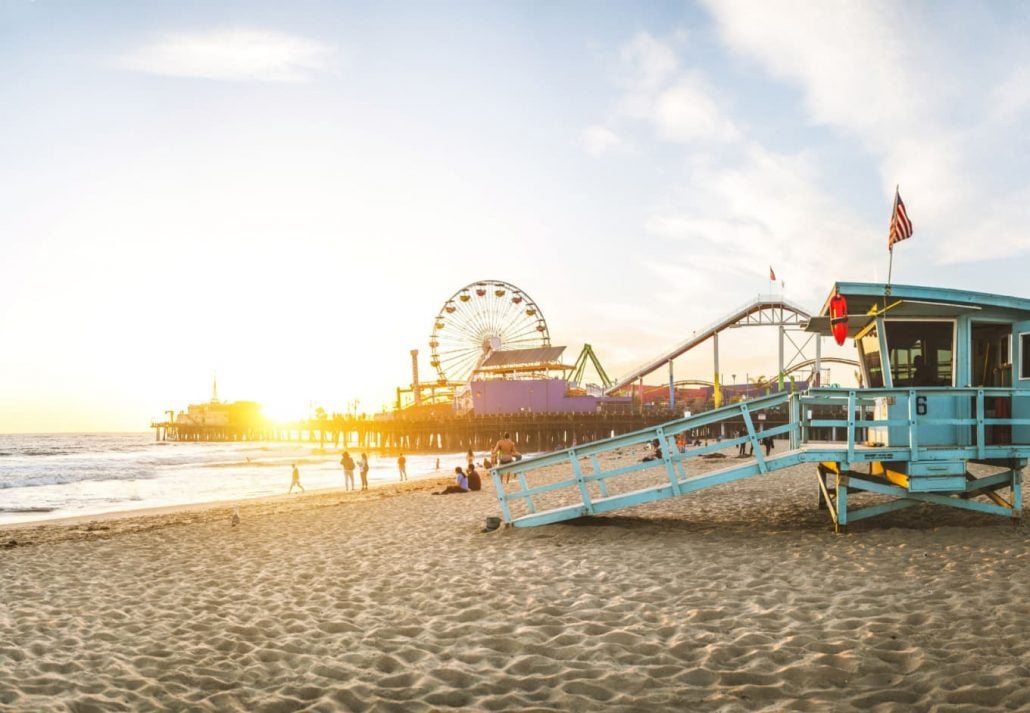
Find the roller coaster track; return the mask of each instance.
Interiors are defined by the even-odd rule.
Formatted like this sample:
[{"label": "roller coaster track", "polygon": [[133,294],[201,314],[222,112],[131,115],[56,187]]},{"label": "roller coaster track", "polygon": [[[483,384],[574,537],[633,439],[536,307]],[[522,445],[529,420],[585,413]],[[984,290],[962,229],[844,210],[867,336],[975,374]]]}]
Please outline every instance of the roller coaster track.
[{"label": "roller coaster track", "polygon": [[693,349],[726,329],[749,326],[787,326],[799,328],[810,319],[811,315],[804,309],[780,296],[772,295],[759,295],[731,312],[721,319],[696,332],[688,339],[662,355],[649,361],[621,378],[604,391],[608,394],[612,394],[664,366],[677,357]]},{"label": "roller coaster track", "polygon": [[[834,356],[823,356],[819,359],[821,364],[825,364],[832,363],[857,368],[860,366],[858,361]],[[795,363],[785,369],[784,376],[794,373],[812,368],[816,363],[816,359],[809,359]],[[711,380],[697,379],[684,379],[674,381],[675,386],[679,387],[688,386],[706,386],[711,387],[715,385]]]}]

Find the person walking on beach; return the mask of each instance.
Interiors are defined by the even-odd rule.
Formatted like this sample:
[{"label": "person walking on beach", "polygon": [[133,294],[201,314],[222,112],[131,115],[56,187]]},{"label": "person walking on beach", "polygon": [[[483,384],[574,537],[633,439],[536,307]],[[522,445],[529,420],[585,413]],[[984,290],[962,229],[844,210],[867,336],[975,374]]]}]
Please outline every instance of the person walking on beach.
[{"label": "person walking on beach", "polygon": [[517,460],[521,460],[521,455],[518,451],[515,444],[510,438],[510,434],[506,432],[503,437],[497,441],[491,453],[493,460],[501,465],[507,464]]},{"label": "person walking on beach", "polygon": [[[505,432],[503,438],[497,441],[491,452],[491,456],[494,463],[502,466],[510,463],[516,460],[521,460],[521,455],[518,451],[508,432]],[[509,482],[511,478],[512,473],[505,473],[505,483]]]},{"label": "person walking on beach", "polygon": [[359,466],[361,481],[361,490],[363,491],[368,489],[368,477],[369,465],[368,458],[366,453],[362,453],[359,460]]},{"label": "person walking on beach", "polygon": [[397,461],[400,478],[402,482],[407,480],[406,465],[406,459],[402,452],[399,456]]},{"label": "person walking on beach", "polygon": [[345,486],[346,490],[350,491],[355,489],[354,471],[355,467],[355,462],[346,450],[342,456],[340,461],[343,468],[345,479]]},{"label": "person walking on beach", "polygon": [[475,460],[475,456],[473,451],[471,447],[468,450],[466,458],[467,462],[467,466],[470,468],[474,466]]},{"label": "person walking on beach", "polygon": [[300,478],[299,471],[296,464],[292,464],[292,481],[289,489],[287,494],[291,494],[295,486],[299,488],[300,492],[304,492],[304,489],[300,482]]}]

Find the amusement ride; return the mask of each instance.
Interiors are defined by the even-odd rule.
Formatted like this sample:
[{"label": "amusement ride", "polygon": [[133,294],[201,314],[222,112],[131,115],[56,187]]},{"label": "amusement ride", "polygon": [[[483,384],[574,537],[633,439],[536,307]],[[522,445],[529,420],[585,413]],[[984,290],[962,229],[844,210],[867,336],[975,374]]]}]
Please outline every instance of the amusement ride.
[{"label": "amusement ride", "polygon": [[435,369],[440,385],[459,385],[467,383],[474,371],[482,365],[491,352],[516,349],[530,349],[550,346],[550,334],[541,308],[525,291],[507,282],[496,280],[483,280],[462,287],[446,300],[435,317],[429,344],[431,350],[430,365]]}]

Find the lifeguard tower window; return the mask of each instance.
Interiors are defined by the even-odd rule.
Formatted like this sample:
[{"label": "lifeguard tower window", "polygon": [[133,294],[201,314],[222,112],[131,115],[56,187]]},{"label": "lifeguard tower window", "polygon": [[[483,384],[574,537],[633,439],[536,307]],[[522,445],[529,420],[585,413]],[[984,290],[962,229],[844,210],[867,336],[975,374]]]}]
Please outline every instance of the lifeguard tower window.
[{"label": "lifeguard tower window", "polygon": [[954,321],[886,321],[885,328],[892,379],[894,387],[953,386]]}]

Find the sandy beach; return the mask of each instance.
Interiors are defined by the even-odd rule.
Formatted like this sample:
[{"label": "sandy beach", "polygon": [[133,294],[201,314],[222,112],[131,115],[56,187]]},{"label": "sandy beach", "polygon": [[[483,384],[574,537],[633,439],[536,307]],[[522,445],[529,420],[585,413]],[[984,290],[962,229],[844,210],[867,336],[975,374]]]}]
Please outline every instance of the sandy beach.
[{"label": "sandy beach", "polygon": [[484,518],[499,512],[492,487],[466,495],[432,496],[446,481],[416,481],[363,493],[323,492],[244,503],[239,526],[230,526],[231,507],[222,505],[0,529],[0,711],[198,710],[203,711],[538,711],[765,710],[850,711],[1027,709],[1030,705],[1030,602],[1030,543],[1026,530],[999,519],[941,508],[917,507],[854,525],[848,535],[834,535],[827,515],[816,509],[812,467],[799,468],[575,524],[483,532]]}]

